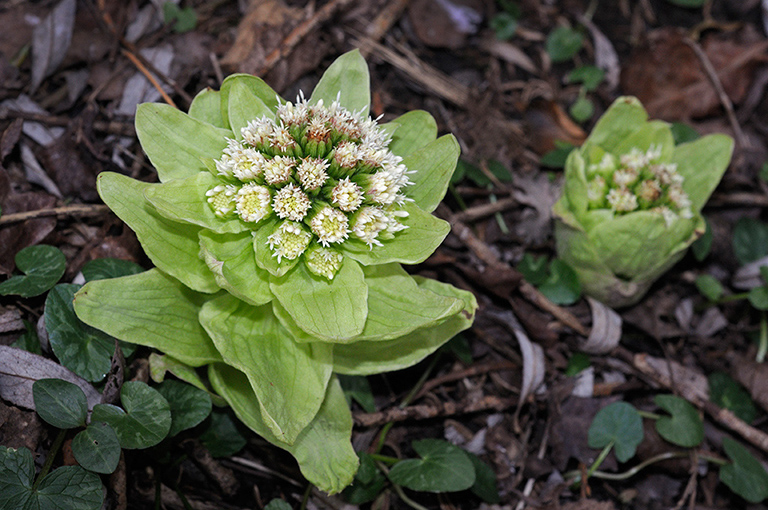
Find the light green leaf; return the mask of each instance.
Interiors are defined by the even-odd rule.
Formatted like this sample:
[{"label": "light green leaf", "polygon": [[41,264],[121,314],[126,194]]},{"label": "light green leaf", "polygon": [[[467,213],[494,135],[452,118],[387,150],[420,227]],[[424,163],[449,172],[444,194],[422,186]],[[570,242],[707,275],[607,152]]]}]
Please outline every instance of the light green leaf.
[{"label": "light green leaf", "polygon": [[136,234],[144,250],[156,266],[179,280],[192,289],[200,292],[211,293],[220,290],[207,266],[198,256],[199,248],[198,234],[201,229],[196,226],[172,221],[159,214],[144,196],[144,191],[152,185],[115,173],[103,172],[98,176],[98,190],[103,200]]},{"label": "light green leaf", "polygon": [[212,409],[212,402],[207,392],[185,383],[171,379],[165,381],[155,389],[165,398],[169,405],[172,419],[168,437],[173,437],[182,431],[195,427],[208,417]]},{"label": "light green leaf", "polygon": [[228,120],[232,130],[238,140],[242,139],[241,129],[247,125],[250,121],[263,117],[274,118],[274,113],[254,92],[244,80],[232,80],[228,90]]},{"label": "light green leaf", "polygon": [[221,233],[235,233],[243,231],[247,228],[236,215],[225,219],[220,217],[215,214],[207,201],[206,192],[218,185],[222,184],[222,180],[205,171],[186,178],[174,179],[165,183],[147,185],[144,191],[144,196],[155,208],[162,215],[170,220],[200,226]]},{"label": "light green leaf", "polygon": [[320,408],[331,373],[332,363],[331,346],[322,343],[302,344],[296,343],[275,317],[269,305],[254,307],[225,294],[204,304],[200,316],[200,321],[206,329],[226,362],[246,374],[261,406],[262,419],[278,440],[292,445],[299,434],[312,420]]},{"label": "light green leaf", "polygon": [[394,465],[390,471],[389,478],[393,483],[418,491],[433,492],[453,492],[468,489],[474,484],[476,475],[473,463],[462,449],[444,440],[436,439],[423,439],[412,443],[413,448],[421,458],[403,460]]},{"label": "light green leaf", "polygon": [[221,113],[226,125],[230,125],[229,112],[229,97],[231,89],[235,83],[243,85],[264,104],[268,107],[271,112],[275,112],[281,100],[278,94],[260,78],[246,74],[234,74],[227,77],[222,84],[221,91]]},{"label": "light green leaf", "polygon": [[584,145],[596,145],[608,152],[614,152],[617,146],[632,133],[640,128],[648,120],[648,115],[638,99],[631,96],[623,96],[616,99],[597,122]]},{"label": "light green leaf", "polygon": [[338,98],[341,105],[350,111],[360,113],[364,116],[368,115],[370,100],[370,82],[368,66],[358,49],[344,54],[335,60],[324,73],[314,90],[309,102],[315,104],[322,100],[327,107]]},{"label": "light green leaf", "polygon": [[672,156],[671,162],[677,164],[677,171],[684,178],[683,187],[691,202],[693,211],[700,211],[720,181],[729,164],[735,143],[732,138],[726,135],[715,134],[700,138],[692,142],[681,144],[676,147]]},{"label": "light green leaf", "polygon": [[115,348],[114,339],[101,331],[83,323],[75,314],[73,306],[73,299],[80,286],[72,284],[59,284],[50,291],[45,302],[44,320],[51,348],[56,356],[63,365],[88,381],[101,381],[111,368],[111,358]]},{"label": "light green leaf", "polygon": [[338,492],[351,483],[358,466],[358,458],[351,445],[352,417],[339,384],[335,378],[330,381],[323,404],[314,419],[299,435],[292,446],[278,440],[262,420],[259,404],[245,375],[231,367],[223,364],[212,364],[209,368],[209,377],[215,390],[228,401],[238,418],[250,428],[271,443],[290,452],[297,460],[302,473],[310,482],[322,490],[332,494]]},{"label": "light green leaf", "polygon": [[358,340],[387,340],[403,336],[417,329],[432,326],[457,313],[465,307],[461,298],[440,295],[418,286],[415,280],[398,264],[388,264],[384,265],[363,267],[368,289],[368,319]]},{"label": "light green leaf", "polygon": [[366,322],[368,289],[365,283],[363,272],[359,264],[352,259],[345,259],[339,271],[331,281],[311,274],[303,264],[299,264],[291,273],[281,278],[272,277],[270,281],[270,289],[282,306],[302,330],[309,334],[326,339],[341,341],[355,337],[361,333]]},{"label": "light green leaf", "polygon": [[127,449],[142,449],[156,445],[166,437],[171,426],[171,411],[168,402],[155,390],[143,382],[135,381],[128,381],[121,388],[121,403],[123,408],[108,404],[98,404],[94,407],[91,418],[92,422],[105,422],[113,428],[120,442],[121,447]]},{"label": "light green leaf", "polygon": [[388,147],[391,152],[400,157],[404,157],[422,148],[435,140],[437,135],[437,125],[435,119],[428,112],[421,110],[414,110],[406,113],[395,119],[390,123],[380,126],[386,130],[389,124],[397,125],[397,129],[394,134]]},{"label": "light green leaf", "polygon": [[225,122],[221,112],[221,92],[208,88],[200,91],[194,98],[189,109],[188,115],[193,118],[212,125],[219,128],[228,128],[228,124]]},{"label": "light green leaf", "polygon": [[687,219],[679,218],[668,227],[660,214],[652,211],[637,211],[599,224],[590,231],[589,236],[602,260],[615,274],[631,279],[649,271],[667,259],[679,249],[680,245],[686,246],[694,241],[693,233],[697,218]]},{"label": "light green leaf", "polygon": [[15,264],[25,275],[16,275],[0,284],[0,295],[19,295],[23,297],[33,297],[42,294],[54,286],[63,275],[66,269],[66,258],[59,248],[47,245],[35,245],[20,250],[15,257]]},{"label": "light green leaf", "polygon": [[44,421],[58,428],[65,429],[76,428],[85,425],[88,405],[84,392],[76,385],[70,382],[54,378],[52,379],[40,379],[34,382],[32,387],[35,406],[36,411]]},{"label": "light green leaf", "polygon": [[614,150],[614,155],[620,155],[628,153],[633,149],[639,149],[644,152],[649,150],[652,147],[661,152],[660,161],[668,161],[671,157],[675,148],[673,135],[669,124],[665,122],[656,120],[652,120],[643,124],[640,128],[629,135],[616,146]]},{"label": "light green leaf", "polygon": [[348,256],[366,266],[396,262],[407,264],[417,264],[423,262],[436,250],[450,230],[450,225],[446,222],[421,209],[414,202],[407,202],[403,208],[409,215],[400,221],[409,228],[396,233],[393,239],[382,241],[382,246],[377,246],[372,249],[365,243],[359,240],[351,238],[342,244],[340,250],[344,255]]},{"label": "light green leaf", "polygon": [[419,329],[396,339],[383,341],[361,341],[348,344],[334,344],[334,372],[355,375],[366,375],[402,369],[416,364],[460,332],[471,326],[477,306],[477,302],[473,294],[434,280],[414,277],[421,288],[443,296],[461,299],[464,305],[462,310],[438,325]]},{"label": "light green leaf", "polygon": [[103,422],[91,422],[86,429],[78,433],[74,438],[71,445],[73,454],[78,463],[84,468],[97,473],[109,474],[115,471],[120,459],[121,447],[117,435],[110,425]]},{"label": "light green leaf", "polygon": [[221,359],[212,342],[198,321],[199,309],[208,297],[192,291],[173,278],[155,268],[140,274],[114,279],[89,282],[75,295],[74,308],[79,318],[88,324],[125,341],[155,348],[191,366],[198,366]]},{"label": "light green leaf", "polygon": [[162,383],[168,371],[181,380],[199,389],[207,392],[213,404],[220,407],[228,405],[222,398],[211,391],[194,368],[168,355],[162,355],[155,353],[151,353],[148,358],[149,364],[150,376],[155,383]]},{"label": "light green leaf", "polygon": [[456,167],[460,151],[458,143],[453,135],[445,135],[405,157],[403,161],[410,171],[415,172],[409,176],[414,184],[406,188],[406,195],[413,200],[422,209],[427,212],[433,212],[444,197],[451,177]]},{"label": "light green leaf", "polygon": [[273,296],[269,288],[268,273],[259,267],[256,263],[252,234],[248,231],[238,234],[216,234],[205,230],[200,233],[201,254],[216,278],[218,285],[236,297],[256,306],[272,301]]},{"label": "light green leaf", "polygon": [[232,132],[196,119],[166,104],[152,103],[138,105],[136,116],[136,131],[142,147],[157,171],[160,181],[164,182],[172,179],[188,177],[202,171],[207,171],[203,159],[218,159],[227,145],[227,138],[233,138]]}]

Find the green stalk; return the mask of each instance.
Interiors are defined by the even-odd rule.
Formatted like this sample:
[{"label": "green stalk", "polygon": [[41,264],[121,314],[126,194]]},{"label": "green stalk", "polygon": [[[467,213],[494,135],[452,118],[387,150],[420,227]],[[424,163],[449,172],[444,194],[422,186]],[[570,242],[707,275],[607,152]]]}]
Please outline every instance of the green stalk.
[{"label": "green stalk", "polygon": [[67,430],[65,429],[60,429],[54,441],[44,464],[32,487],[32,492],[36,491],[41,482],[51,469],[55,458],[65,438]]},{"label": "green stalk", "polygon": [[[675,458],[684,458],[690,455],[690,451],[677,451],[673,452],[665,452],[650,458],[622,473],[609,473],[596,470],[588,474],[595,478],[609,480],[618,481],[625,480],[633,476],[646,467],[654,463]],[[730,464],[723,459],[700,453],[698,458],[720,466]],[[574,470],[564,474],[565,479],[572,479],[575,481],[579,479],[581,475],[580,471]]]},{"label": "green stalk", "polygon": [[605,446],[596,459],[590,467],[587,472],[587,478],[591,476],[603,462],[611,450],[614,445],[615,441],[611,441],[608,445]]},{"label": "green stalk", "polygon": [[766,312],[762,311],[760,319],[760,333],[759,338],[758,351],[756,355],[756,360],[759,364],[763,362],[768,352],[768,321],[766,318]]}]

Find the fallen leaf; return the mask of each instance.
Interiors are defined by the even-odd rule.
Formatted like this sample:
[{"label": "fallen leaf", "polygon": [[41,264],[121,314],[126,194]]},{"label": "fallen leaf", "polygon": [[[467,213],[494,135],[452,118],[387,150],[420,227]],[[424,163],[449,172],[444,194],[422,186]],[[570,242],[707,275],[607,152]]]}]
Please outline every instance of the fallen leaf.
[{"label": "fallen leaf", "polygon": [[612,309],[597,300],[587,297],[592,313],[592,325],[589,336],[578,348],[582,351],[591,354],[605,354],[613,350],[619,343],[622,333],[622,321],[621,316]]},{"label": "fallen leaf", "polygon": [[524,113],[526,127],[530,140],[530,148],[538,154],[542,155],[556,148],[555,141],[562,141],[578,146],[582,144],[587,136],[583,129],[573,122],[564,110],[556,103],[549,100],[537,99],[531,103]]},{"label": "fallen leaf", "polygon": [[42,430],[41,422],[36,413],[23,410],[17,407],[7,406],[0,400],[0,444],[10,448],[17,448],[26,447],[33,451],[37,449]]},{"label": "fallen leaf", "polygon": [[22,319],[21,320],[21,315],[18,309],[11,309],[9,310],[0,310],[0,333],[5,333],[13,331],[22,331],[26,328]]},{"label": "fallen leaf", "polygon": [[[143,73],[137,71],[134,75],[129,78],[124,87],[122,96],[118,107],[116,113],[128,116],[135,115],[137,105],[141,103],[158,101],[162,96],[155,86],[151,83]],[[143,49],[140,53],[142,57],[152,64],[157,71],[165,75],[169,75],[174,57],[174,49],[168,44],[164,44],[156,47]],[[154,76],[158,83],[163,83],[159,77]]]},{"label": "fallen leaf", "polygon": [[754,360],[744,356],[737,356],[730,360],[733,367],[739,367],[731,372],[738,382],[742,384],[749,392],[755,402],[759,404],[764,409],[768,410],[768,366],[764,363],[756,363]]},{"label": "fallen leaf", "polygon": [[0,137],[0,164],[9,155],[18,142],[22,131],[23,123],[23,119],[15,119],[2,134]]},{"label": "fallen leaf", "polygon": [[421,42],[428,46],[441,48],[458,49],[465,45],[468,35],[476,32],[477,26],[482,20],[482,3],[475,0],[416,0],[409,3],[408,8],[408,17],[415,34]]},{"label": "fallen leaf", "polygon": [[91,166],[86,166],[80,156],[77,143],[68,135],[61,137],[42,151],[41,160],[64,197],[78,197],[84,201],[89,202],[98,201],[98,196],[95,185],[96,178]]},{"label": "fallen leaf", "polygon": [[55,71],[64,58],[71,42],[74,27],[76,8],[76,0],[62,0],[34,30],[32,41],[32,65],[30,91],[34,92],[45,78]]},{"label": "fallen leaf", "polygon": [[62,194],[55,182],[49,177],[37,160],[33,152],[26,143],[21,143],[21,154],[24,165],[24,171],[28,182],[39,185],[49,193],[59,198],[63,198]]},{"label": "fallen leaf", "polygon": [[[23,133],[32,139],[37,143],[44,146],[51,143],[65,132],[65,128],[59,127],[49,128],[41,123],[30,121],[24,121],[22,129]],[[8,99],[0,103],[0,107],[6,108],[10,110],[47,116],[49,114],[26,95],[22,94],[14,99]]]},{"label": "fallen leaf", "polygon": [[[666,120],[683,120],[706,116],[720,108],[721,103],[711,82],[693,48],[686,43],[687,36],[681,29],[666,27],[650,32],[644,42],[633,51],[622,70],[621,83],[624,92],[638,97],[652,118],[660,118]],[[733,103],[739,103],[744,97],[752,81],[753,72],[765,52],[766,41],[744,43],[718,35],[708,35],[701,44],[703,51],[711,62],[727,94]]]},{"label": "fallen leaf", "polygon": [[33,382],[45,378],[59,378],[78,385],[86,395],[89,409],[101,402],[101,394],[89,383],[56,362],[30,352],[7,346],[0,346],[0,397],[20,407],[31,410],[35,410],[32,390]]},{"label": "fallen leaf", "polygon": [[[222,60],[221,65],[231,72],[240,72],[262,76],[267,57],[274,51],[280,48],[284,40],[306,17],[305,10],[290,6],[281,0],[251,0],[248,12],[239,24],[235,41]],[[308,72],[316,68],[330,49],[330,41],[325,38],[315,38],[309,37],[300,43],[287,55],[283,55],[272,69],[263,77],[275,90],[280,91]]]},{"label": "fallen leaf", "polygon": [[523,210],[515,225],[516,234],[526,240],[528,244],[542,245],[551,234],[552,230],[551,222],[553,206],[561,195],[560,182],[551,181],[545,172],[536,172],[538,173],[517,176],[513,182],[514,189],[512,196],[521,204],[529,206]]}]

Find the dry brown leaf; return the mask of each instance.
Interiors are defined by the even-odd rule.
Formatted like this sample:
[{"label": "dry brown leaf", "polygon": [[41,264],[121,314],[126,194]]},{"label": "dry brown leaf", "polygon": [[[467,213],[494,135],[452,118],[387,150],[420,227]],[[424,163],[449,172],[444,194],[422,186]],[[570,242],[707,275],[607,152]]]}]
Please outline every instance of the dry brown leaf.
[{"label": "dry brown leaf", "polygon": [[564,110],[554,101],[546,100],[535,100],[525,112],[526,129],[530,140],[530,146],[532,150],[541,155],[555,149],[555,141],[563,141],[577,146],[582,144],[587,136],[583,129],[573,122]]},{"label": "dry brown leaf", "polygon": [[101,394],[89,383],[61,365],[51,360],[24,350],[6,346],[0,346],[0,397],[18,406],[26,409],[35,410],[32,392],[32,386],[35,381],[45,378],[59,378],[77,385],[82,389],[86,396],[89,410],[101,401]]},{"label": "dry brown leaf", "polygon": [[[674,27],[665,27],[649,33],[646,41],[635,49],[622,70],[621,83],[624,92],[638,97],[645,106],[651,117],[669,120],[683,120],[705,116],[717,110],[721,103],[713,86],[694,50],[686,42],[686,34]],[[723,86],[731,101],[738,103],[743,99],[752,81],[753,72],[766,48],[765,41],[757,43],[743,43],[712,34],[703,41],[702,48],[714,67]]]},{"label": "dry brown leaf", "polygon": [[582,351],[592,354],[605,354],[613,350],[619,343],[622,333],[622,321],[621,316],[612,309],[600,302],[589,297],[587,297],[592,313],[592,325],[589,336],[579,347]]},{"label": "dry brown leaf", "polygon": [[[268,56],[282,45],[285,38],[305,17],[304,9],[288,6],[283,0],[251,0],[249,10],[238,26],[236,40],[220,63],[229,71],[260,75]],[[315,69],[330,48],[330,43],[324,38],[307,38],[296,46],[290,54],[280,59],[272,70],[262,77],[278,92],[309,71]]]},{"label": "dry brown leaf", "polygon": [[409,3],[408,10],[408,18],[415,33],[421,42],[428,46],[441,48],[458,49],[465,45],[468,34],[474,33],[478,24],[482,21],[482,3],[477,0],[414,0]]},{"label": "dry brown leaf", "polygon": [[757,363],[753,360],[747,357],[739,357],[731,360],[732,366],[739,368],[731,371],[736,380],[746,387],[755,402],[759,404],[764,409],[768,410],[768,366],[764,363]]},{"label": "dry brown leaf", "polygon": [[0,444],[10,448],[15,448],[26,447],[33,451],[37,449],[42,429],[40,420],[35,412],[25,411],[16,407],[7,406],[0,400]]},{"label": "dry brown leaf", "polygon": [[34,30],[32,42],[32,65],[30,90],[34,92],[43,80],[54,71],[64,59],[71,41],[74,27],[76,8],[76,0],[62,0]]}]

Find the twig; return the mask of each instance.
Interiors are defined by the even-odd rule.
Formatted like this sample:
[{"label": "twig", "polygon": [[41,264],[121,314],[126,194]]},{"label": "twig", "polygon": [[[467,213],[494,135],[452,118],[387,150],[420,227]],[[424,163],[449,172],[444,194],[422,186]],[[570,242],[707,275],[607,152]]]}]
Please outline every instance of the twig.
[{"label": "twig", "polygon": [[734,132],[735,137],[739,146],[745,148],[750,145],[744,134],[734,112],[733,104],[725,91],[717,72],[708,57],[702,49],[699,44],[689,38],[685,38],[684,42],[694,51],[718,96],[719,99],[726,112],[728,118]]},{"label": "twig", "polygon": [[[589,337],[589,329],[582,325],[575,316],[563,308],[553,303],[528,282],[522,281],[519,286],[519,291],[525,298],[536,306],[552,315],[563,324],[585,337]],[[490,266],[501,266],[508,267],[500,261],[487,244],[478,239],[467,225],[457,219],[457,215],[449,215],[449,221],[453,232],[477,257]],[[447,207],[440,211],[445,214]]]},{"label": "twig", "polygon": [[360,34],[354,34],[357,38],[353,41],[362,51],[374,53],[381,58],[404,72],[407,76],[444,99],[464,108],[468,107],[471,95],[469,88],[422,61],[415,62],[376,42],[371,39]]},{"label": "twig", "polygon": [[76,217],[89,216],[98,216],[108,212],[109,208],[105,205],[97,204],[77,204],[53,208],[7,214],[0,217],[0,226],[38,218],[54,216],[61,217],[72,216]]},{"label": "twig", "polygon": [[464,370],[451,372],[447,374],[434,378],[424,383],[422,387],[414,396],[412,400],[416,400],[436,387],[446,383],[495,371],[518,369],[520,365],[507,361],[500,361],[481,365],[474,365]]},{"label": "twig", "polygon": [[730,411],[720,407],[708,400],[706,380],[703,374],[672,361],[667,362],[644,354],[634,354],[619,346],[614,352],[621,358],[632,363],[636,370],[649,377],[659,385],[672,389],[672,381],[670,375],[670,370],[676,372],[675,379],[677,383],[674,389],[679,391],[681,397],[702,408],[713,418],[722,425],[728,428],[765,452],[768,452],[768,434],[751,426],[736,416]]},{"label": "twig", "polygon": [[166,103],[173,107],[178,109],[177,105],[163,89],[152,73],[151,73],[140,59],[132,52],[125,49],[121,49],[121,53],[129,59],[137,68],[150,82],[158,91],[161,95]]},{"label": "twig", "polygon": [[[371,40],[378,41],[383,37],[399,18],[402,13],[410,2],[410,0],[392,0],[383,8],[372,22],[367,25],[366,34]],[[365,57],[366,52],[361,50]]]},{"label": "twig", "polygon": [[366,427],[383,425],[389,422],[395,422],[409,420],[421,420],[463,414],[468,414],[492,409],[497,411],[501,411],[516,406],[517,399],[501,398],[488,394],[479,400],[474,399],[455,402],[443,402],[433,405],[417,405],[403,408],[395,407],[377,413],[355,413],[353,417],[355,424]]},{"label": "twig", "polygon": [[256,74],[262,76],[269,72],[280,59],[289,55],[298,44],[310,33],[315,29],[330,19],[337,11],[342,9],[348,5],[352,0],[332,0],[321,8],[310,18],[301,23],[290,32],[283,40],[281,44],[267,55],[263,64]]}]

